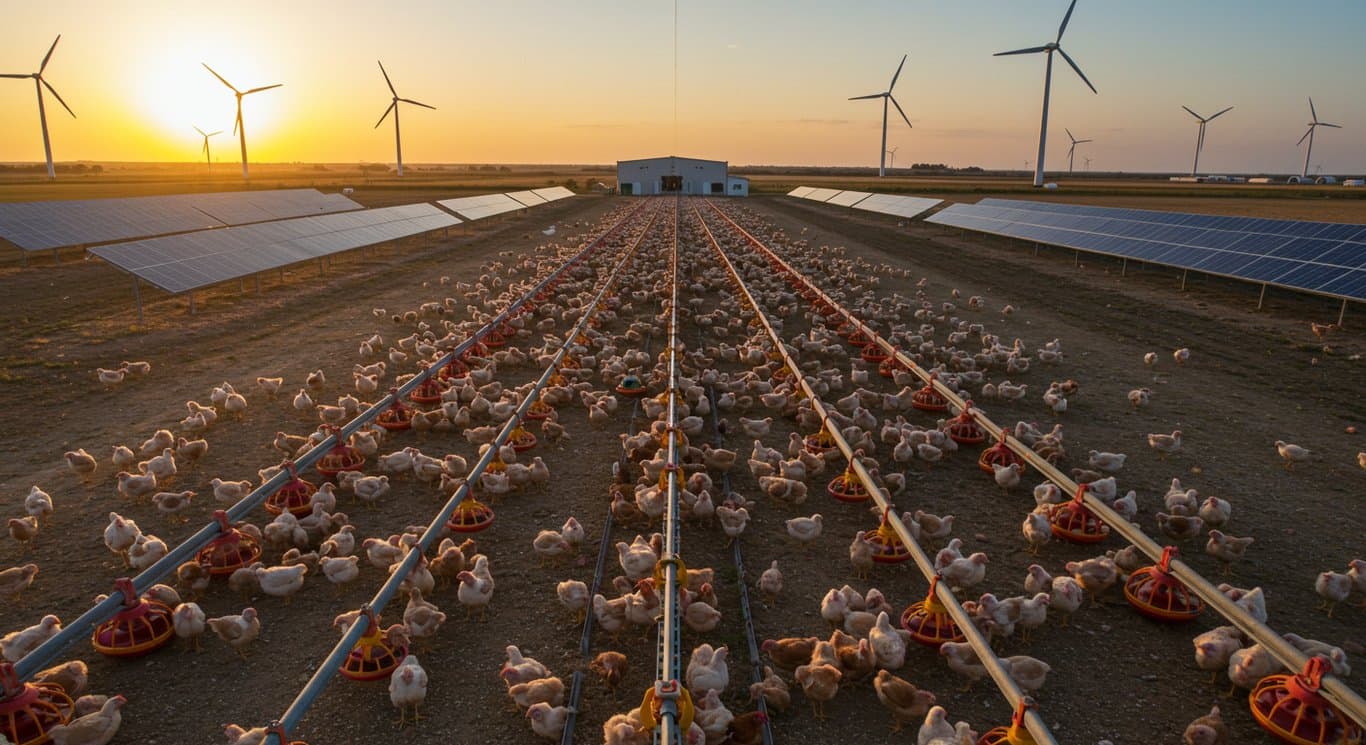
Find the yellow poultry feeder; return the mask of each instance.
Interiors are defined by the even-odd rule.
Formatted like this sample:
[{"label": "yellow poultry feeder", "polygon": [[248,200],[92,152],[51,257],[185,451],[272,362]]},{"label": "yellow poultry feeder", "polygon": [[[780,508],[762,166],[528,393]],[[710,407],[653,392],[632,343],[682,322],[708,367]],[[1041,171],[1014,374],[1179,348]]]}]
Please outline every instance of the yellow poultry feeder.
[{"label": "yellow poultry feeder", "polygon": [[884,509],[882,517],[878,528],[869,535],[865,535],[865,539],[873,548],[872,561],[888,564],[900,563],[911,559],[910,550],[903,542],[889,521],[889,509]]},{"label": "yellow poultry feeder", "polygon": [[1295,675],[1275,674],[1262,678],[1249,695],[1249,704],[1253,715],[1260,725],[1279,740],[1294,745],[1360,745],[1362,741],[1362,729],[1319,693],[1322,676],[1332,668],[1326,657],[1316,656],[1309,659],[1303,671]]},{"label": "yellow poultry feeder", "polygon": [[1101,542],[1110,535],[1110,527],[1083,504],[1083,496],[1087,488],[1086,484],[1080,484],[1072,501],[1050,506],[1048,516],[1052,533],[1056,537],[1072,542],[1087,544]]},{"label": "yellow poultry feeder", "polygon": [[34,683],[21,683],[11,663],[0,661],[0,738],[16,745],[39,745],[50,742],[49,732],[53,726],[69,722],[73,709],[73,701],[59,684],[50,682]]},{"label": "yellow poultry feeder", "polygon": [[537,437],[532,433],[526,430],[519,422],[510,433],[507,442],[517,452],[524,452],[533,448],[538,442]]},{"label": "yellow poultry feeder", "polygon": [[525,415],[526,420],[538,421],[547,419],[553,414],[554,410],[549,404],[545,403],[542,396],[538,396],[537,400],[531,403]]},{"label": "yellow poultry feeder", "polygon": [[213,519],[219,524],[220,535],[211,540],[196,556],[196,562],[207,568],[211,576],[228,576],[241,567],[248,566],[261,556],[262,550],[256,539],[234,528],[229,522],[226,512],[222,510],[216,510],[213,514]]},{"label": "yellow poultry feeder", "polygon": [[573,355],[566,355],[562,360],[560,366],[562,369],[577,370],[581,368],[580,362]]},{"label": "yellow poultry feeder", "polygon": [[919,410],[933,412],[942,412],[948,409],[948,399],[933,386],[937,376],[932,374],[926,385],[912,394],[912,406]]},{"label": "yellow poultry feeder", "polygon": [[311,499],[317,488],[313,483],[300,479],[293,461],[287,461],[283,464],[292,478],[267,498],[264,506],[268,513],[278,516],[287,510],[296,517],[302,517],[311,514],[312,510]]},{"label": "yellow poultry feeder", "polygon": [[386,640],[372,609],[367,604],[362,610],[369,620],[366,632],[358,639],[339,669],[340,674],[349,679],[364,682],[387,678],[400,664],[408,651],[406,647],[394,647]]},{"label": "yellow poultry feeder", "polygon": [[972,413],[973,409],[973,402],[968,399],[959,415],[947,424],[947,435],[957,443],[961,445],[978,445],[986,440],[986,432],[977,422]]},{"label": "yellow poultry feeder", "polygon": [[1025,714],[1027,710],[1036,708],[1036,703],[1032,698],[1025,696],[1021,701],[1012,716],[1012,720],[1009,726],[999,726],[988,731],[977,740],[977,745],[1036,745],[1036,741],[1026,728],[1024,724]]},{"label": "yellow poultry feeder", "polygon": [[472,493],[468,493],[456,507],[446,526],[451,531],[461,533],[472,533],[482,531],[493,524],[495,517],[491,508],[475,499]]},{"label": "yellow poultry feeder", "polygon": [[823,455],[835,449],[836,445],[833,436],[826,428],[822,427],[819,431],[805,437],[803,441],[804,446],[808,452],[817,455]]},{"label": "yellow poultry feeder", "polygon": [[938,647],[946,642],[962,643],[966,639],[943,604],[938,599],[936,593],[939,576],[932,577],[929,592],[924,600],[910,605],[901,615],[901,626],[908,631],[914,640],[927,646]]},{"label": "yellow poultry feeder", "polygon": [[1205,605],[1201,599],[1170,574],[1170,562],[1178,553],[1176,546],[1166,546],[1163,551],[1161,559],[1157,565],[1144,567],[1132,573],[1124,584],[1124,593],[1127,600],[1140,613],[1155,620],[1177,622],[1192,620],[1201,614]]},{"label": "yellow poultry feeder", "polygon": [[161,602],[137,596],[131,579],[121,578],[116,581],[116,588],[123,596],[124,608],[109,620],[99,625],[92,634],[91,641],[97,652],[112,657],[132,657],[144,655],[169,643],[174,637],[174,628],[171,608]]},{"label": "yellow poultry feeder", "polygon": [[983,450],[978,460],[979,469],[990,475],[994,475],[994,465],[999,465],[1003,467],[1007,467],[1012,464],[1024,465],[1023,459],[1008,446],[1009,432],[1002,428],[999,441],[994,445]]},{"label": "yellow poultry feeder", "polygon": [[869,500],[870,495],[853,468],[851,462],[844,472],[834,478],[828,483],[827,492],[831,497],[839,501],[849,503],[857,503]]}]

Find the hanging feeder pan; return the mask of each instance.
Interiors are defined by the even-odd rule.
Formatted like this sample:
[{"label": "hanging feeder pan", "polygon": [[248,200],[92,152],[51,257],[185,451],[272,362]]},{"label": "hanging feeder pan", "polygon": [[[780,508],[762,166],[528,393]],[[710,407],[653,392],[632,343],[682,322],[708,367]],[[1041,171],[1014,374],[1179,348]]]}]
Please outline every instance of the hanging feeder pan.
[{"label": "hanging feeder pan", "polygon": [[823,428],[821,430],[811,435],[806,436],[803,441],[805,447],[807,451],[817,455],[822,455],[835,449],[836,445],[832,434],[827,429]]},{"label": "hanging feeder pan", "polygon": [[362,682],[386,679],[401,663],[408,651],[406,647],[395,648],[387,643],[372,612],[367,607],[365,611],[370,618],[367,630],[351,649],[339,670],[340,674],[349,679]]},{"label": "hanging feeder pan", "polygon": [[926,385],[912,394],[912,406],[920,411],[939,412],[947,411],[949,407],[948,399],[933,386],[937,376],[932,375]]},{"label": "hanging feeder pan", "polygon": [[1000,438],[996,444],[983,450],[978,460],[979,469],[990,475],[995,475],[993,466],[997,465],[1007,467],[1012,464],[1018,464],[1024,467],[1024,460],[1007,445],[1009,435],[1007,430],[1002,429]]},{"label": "hanging feeder pan", "polygon": [[977,740],[977,745],[1036,745],[1036,741],[1024,725],[1025,711],[1036,707],[1036,702],[1032,698],[1025,696],[1021,701],[1012,716],[1012,723],[1008,726],[998,726],[988,731]]},{"label": "hanging feeder pan", "polygon": [[936,590],[939,578],[936,576],[931,578],[930,589],[925,599],[909,606],[901,615],[901,624],[910,634],[915,641],[928,646],[937,647],[946,642],[963,642],[966,638],[961,632],[944,605],[937,599]]},{"label": "hanging feeder pan", "polygon": [[839,501],[849,503],[859,503],[870,499],[870,495],[850,464],[843,473],[833,478],[827,486],[827,493],[833,498]]},{"label": "hanging feeder pan", "polygon": [[338,441],[315,465],[315,470],[328,481],[334,481],[337,474],[343,471],[352,470],[357,471],[361,469],[366,461],[365,455],[357,448],[346,443],[340,436],[340,428],[331,427],[332,433],[338,437]]},{"label": "hanging feeder pan", "polygon": [[468,366],[463,360],[458,357],[453,357],[447,364],[443,366],[439,372],[439,376],[443,379],[448,379],[462,377],[468,374],[469,370]]},{"label": "hanging feeder pan", "polygon": [[537,439],[535,435],[522,427],[519,422],[510,433],[507,442],[517,452],[524,452],[534,447],[537,443]]},{"label": "hanging feeder pan", "polygon": [[1258,682],[1249,695],[1249,703],[1253,716],[1261,726],[1281,741],[1295,745],[1359,745],[1362,741],[1362,729],[1319,693],[1322,676],[1331,669],[1329,661],[1320,655],[1310,658],[1302,672],[1294,675],[1284,674],[1269,675]]},{"label": "hanging feeder pan", "polygon": [[482,344],[489,349],[497,349],[501,348],[505,345],[506,341],[504,336],[499,329],[495,329],[488,332],[482,339]]},{"label": "hanging feeder pan", "polygon": [[869,535],[865,536],[865,540],[873,547],[872,561],[887,564],[892,564],[905,562],[911,558],[910,550],[901,539],[889,522],[889,509],[884,509],[882,518],[878,528]]},{"label": "hanging feeder pan", "polygon": [[567,354],[562,360],[560,366],[563,369],[575,370],[580,369],[581,365],[577,358]]},{"label": "hanging feeder pan", "polygon": [[887,361],[890,357],[880,344],[870,343],[864,346],[860,356],[865,362],[872,363],[881,363]]},{"label": "hanging feeder pan", "polygon": [[299,740],[290,740],[286,732],[282,723],[277,720],[270,725],[269,731],[277,736],[277,742],[281,745],[308,745],[307,741]]},{"label": "hanging feeder pan", "polygon": [[1050,506],[1048,517],[1052,532],[1055,537],[1075,543],[1091,544],[1101,542],[1110,535],[1110,527],[1084,505],[1082,497],[1086,490],[1086,485],[1079,485],[1076,496],[1070,501]]},{"label": "hanging feeder pan", "polygon": [[174,628],[171,608],[158,601],[137,597],[131,579],[121,577],[115,584],[124,597],[124,608],[112,618],[99,625],[92,634],[91,641],[96,651],[110,657],[134,657],[144,655],[169,643],[174,638]]},{"label": "hanging feeder pan", "polygon": [[1170,574],[1170,562],[1178,553],[1176,546],[1166,546],[1158,564],[1141,568],[1131,574],[1124,585],[1124,594],[1129,603],[1141,614],[1156,620],[1172,622],[1190,621],[1200,615],[1204,607],[1204,602]]},{"label": "hanging feeder pan", "polygon": [[462,358],[467,361],[472,357],[487,357],[490,348],[481,340],[471,345],[463,354]]},{"label": "hanging feeder pan", "polygon": [[977,422],[972,413],[973,405],[972,400],[967,400],[961,413],[949,422],[946,428],[948,436],[960,445],[978,445],[986,440],[986,432]]},{"label": "hanging feeder pan", "polygon": [[554,411],[553,407],[545,403],[539,396],[538,399],[530,404],[524,418],[529,420],[538,421],[548,419]]},{"label": "hanging feeder pan", "polygon": [[878,364],[878,372],[882,377],[890,379],[894,377],[895,373],[898,369],[905,369],[905,367],[895,355],[890,355]]},{"label": "hanging feeder pan", "polygon": [[440,404],[444,386],[437,377],[428,377],[416,386],[409,394],[409,399],[414,403],[426,406]]},{"label": "hanging feeder pan", "polygon": [[784,365],[770,375],[771,380],[775,382],[779,382],[791,377],[792,373],[791,369],[786,365]]},{"label": "hanging feeder pan", "polygon": [[[399,431],[411,428],[412,411],[396,397],[389,407],[380,413],[375,420],[380,427],[390,431]],[[396,389],[391,389],[390,393],[396,393]]]},{"label": "hanging feeder pan", "polygon": [[71,698],[59,684],[51,682],[33,683],[20,683],[12,663],[0,661],[0,737],[16,745],[39,745],[50,742],[49,732],[52,727],[69,722],[74,706]]},{"label": "hanging feeder pan", "polygon": [[196,554],[196,562],[206,567],[212,576],[229,575],[238,569],[251,564],[261,557],[262,550],[256,539],[234,528],[228,521],[226,511],[216,510],[213,515],[220,528],[220,534]]},{"label": "hanging feeder pan", "polygon": [[618,394],[630,398],[638,398],[648,394],[648,389],[639,377],[633,374],[625,376],[615,389]]},{"label": "hanging feeder pan", "polygon": [[267,512],[273,515],[278,515],[285,511],[289,511],[296,517],[302,517],[311,514],[312,510],[311,499],[317,489],[315,485],[298,477],[294,464],[286,460],[286,467],[292,478],[268,497],[264,505]]},{"label": "hanging feeder pan", "polygon": [[468,494],[456,507],[446,526],[451,531],[461,533],[472,533],[482,531],[493,524],[495,517],[492,509]]},{"label": "hanging feeder pan", "polygon": [[562,386],[566,385],[566,379],[562,373],[557,369],[547,380],[547,386]]}]

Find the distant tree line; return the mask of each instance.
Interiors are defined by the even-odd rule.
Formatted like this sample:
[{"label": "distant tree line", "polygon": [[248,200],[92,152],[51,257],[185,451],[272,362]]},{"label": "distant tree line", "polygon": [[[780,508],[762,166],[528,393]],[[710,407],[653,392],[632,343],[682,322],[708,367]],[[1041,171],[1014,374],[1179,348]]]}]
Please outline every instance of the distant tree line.
[{"label": "distant tree line", "polygon": [[[56,163],[53,168],[57,173],[68,174],[99,174],[104,172],[103,165],[78,163],[74,164],[68,164]],[[35,164],[24,164],[0,165],[0,173],[46,173],[46,164],[42,163]]]}]

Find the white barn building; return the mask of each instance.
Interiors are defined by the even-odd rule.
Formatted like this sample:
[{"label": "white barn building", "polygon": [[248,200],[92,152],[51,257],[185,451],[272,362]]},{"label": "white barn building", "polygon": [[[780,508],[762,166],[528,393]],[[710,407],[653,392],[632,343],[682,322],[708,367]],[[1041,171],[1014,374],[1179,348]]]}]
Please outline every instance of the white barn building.
[{"label": "white barn building", "polygon": [[617,161],[617,185],[619,194],[633,196],[676,194],[700,196],[748,196],[748,179],[729,175],[727,162],[671,156]]}]

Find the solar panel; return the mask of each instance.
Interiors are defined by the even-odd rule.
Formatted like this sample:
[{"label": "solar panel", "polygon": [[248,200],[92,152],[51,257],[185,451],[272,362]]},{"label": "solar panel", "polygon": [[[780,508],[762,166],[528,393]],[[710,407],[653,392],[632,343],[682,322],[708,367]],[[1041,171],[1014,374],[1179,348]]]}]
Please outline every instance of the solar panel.
[{"label": "solar panel", "polygon": [[508,193],[507,196],[515,200],[528,207],[537,206],[541,204],[545,204],[547,200],[540,197],[532,191],[520,191]]},{"label": "solar panel", "polygon": [[841,190],[826,188],[813,188],[804,198],[815,201],[824,202],[839,194]]},{"label": "solar panel", "polygon": [[549,202],[574,196],[574,193],[567,188],[562,186],[544,188],[532,190],[534,194]]},{"label": "solar panel", "polygon": [[1213,216],[984,198],[978,205],[956,204],[928,218],[929,222],[1128,258],[1355,300],[1366,299],[1366,225]]},{"label": "solar panel", "polygon": [[114,244],[90,249],[92,254],[168,292],[179,293],[307,260],[458,224],[462,221],[426,203],[407,205],[293,219]]},{"label": "solar panel", "polygon": [[871,192],[853,191],[844,191],[827,200],[827,204],[849,207],[862,200],[872,196]]},{"label": "solar panel", "polygon": [[24,250],[34,251],[77,245],[85,245],[285,218],[361,209],[361,205],[339,194],[323,194],[314,189],[250,191],[107,199],[0,203],[0,236]]},{"label": "solar panel", "polygon": [[795,188],[786,195],[798,198],[805,198],[810,192],[814,190],[813,187],[804,186],[800,186]]},{"label": "solar panel", "polygon": [[907,196],[878,194],[874,194],[869,197],[858,202],[853,208],[868,211],[897,216],[909,219],[917,216],[939,205],[943,200]]},{"label": "solar panel", "polygon": [[436,203],[471,221],[526,208],[523,204],[514,200],[505,194],[488,194],[478,196],[441,200]]}]

